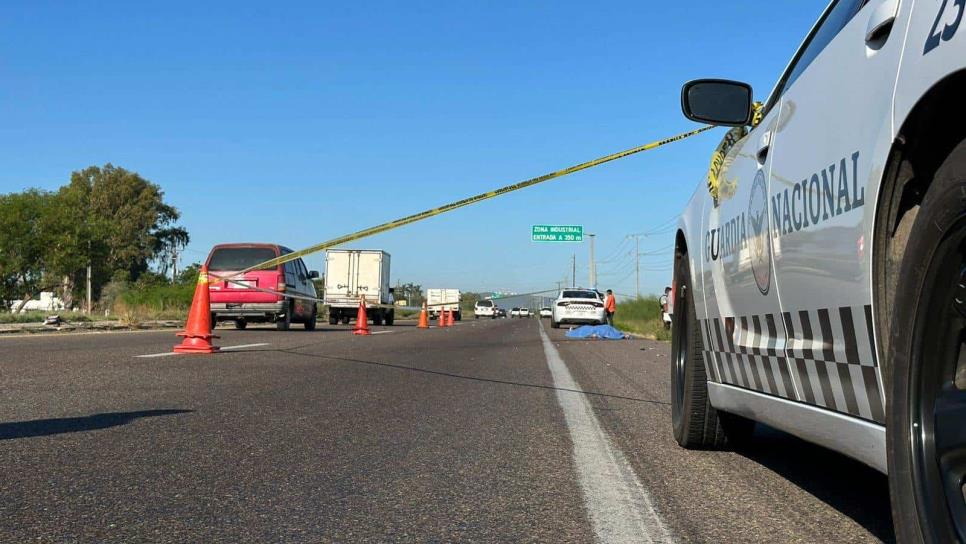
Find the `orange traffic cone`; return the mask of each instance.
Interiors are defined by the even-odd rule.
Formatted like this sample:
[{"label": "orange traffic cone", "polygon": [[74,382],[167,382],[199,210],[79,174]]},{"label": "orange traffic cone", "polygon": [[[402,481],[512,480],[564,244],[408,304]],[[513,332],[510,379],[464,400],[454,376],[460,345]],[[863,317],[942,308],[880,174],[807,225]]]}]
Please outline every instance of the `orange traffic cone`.
[{"label": "orange traffic cone", "polygon": [[352,330],[352,334],[357,335],[371,335],[368,325],[368,317],[367,315],[364,297],[360,297],[360,305],[358,310],[355,328]]},{"label": "orange traffic cone", "polygon": [[454,316],[455,312],[451,309],[448,313],[447,326],[450,327],[454,326]]},{"label": "orange traffic cone", "polygon": [[447,322],[446,311],[445,309],[441,309],[439,314],[438,323],[439,328],[443,328],[447,326]]},{"label": "orange traffic cone", "polygon": [[425,302],[424,303],[422,309],[420,313],[419,320],[417,328],[424,329],[429,329],[430,327],[428,321],[428,315],[427,306]]},{"label": "orange traffic cone", "polygon": [[206,354],[217,352],[219,348],[211,344],[210,339],[219,337],[211,334],[212,330],[208,276],[207,267],[203,265],[200,271],[188,317],[185,331],[176,334],[185,338],[182,343],[174,347],[173,351],[177,353]]}]

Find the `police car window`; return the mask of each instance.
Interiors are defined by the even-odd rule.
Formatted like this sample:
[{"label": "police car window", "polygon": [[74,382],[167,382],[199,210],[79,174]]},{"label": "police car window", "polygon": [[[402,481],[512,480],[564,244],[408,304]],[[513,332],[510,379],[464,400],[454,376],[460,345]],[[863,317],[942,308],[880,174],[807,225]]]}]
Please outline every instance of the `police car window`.
[{"label": "police car window", "polygon": [[868,2],[868,0],[839,0],[830,8],[826,9],[816,27],[799,49],[790,66],[783,74],[764,108],[765,116],[776,105],[778,100],[811,63],[831,41]]},{"label": "police car window", "polygon": [[786,78],[779,95],[783,94],[858,12],[865,4],[867,0],[839,0],[827,13],[820,25],[810,39],[808,44],[802,51]]},{"label": "police car window", "polygon": [[563,298],[573,298],[594,299],[598,298],[595,292],[589,291],[564,291],[562,297]]}]

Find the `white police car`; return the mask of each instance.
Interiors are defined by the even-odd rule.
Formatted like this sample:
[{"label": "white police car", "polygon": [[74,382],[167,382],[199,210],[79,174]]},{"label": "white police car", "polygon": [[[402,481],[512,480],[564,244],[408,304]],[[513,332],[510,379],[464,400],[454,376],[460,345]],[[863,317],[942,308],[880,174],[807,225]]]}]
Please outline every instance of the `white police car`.
[{"label": "white police car", "polygon": [[754,419],[842,452],[889,474],[895,525],[900,542],[948,542],[966,540],[966,326],[966,23],[966,0],[836,0],[829,5],[783,73],[756,118],[750,86],[723,80],[696,80],[683,86],[682,103],[686,116],[696,121],[732,127],[733,143],[713,163],[711,190],[699,187],[679,220],[676,240],[673,299],[672,415],[674,436],[685,448],[719,447],[749,437]]},{"label": "white police car", "polygon": [[592,289],[573,288],[560,290],[552,308],[551,319],[551,328],[559,328],[561,324],[602,324],[606,322],[606,313],[604,307],[604,303],[601,299],[600,293]]}]

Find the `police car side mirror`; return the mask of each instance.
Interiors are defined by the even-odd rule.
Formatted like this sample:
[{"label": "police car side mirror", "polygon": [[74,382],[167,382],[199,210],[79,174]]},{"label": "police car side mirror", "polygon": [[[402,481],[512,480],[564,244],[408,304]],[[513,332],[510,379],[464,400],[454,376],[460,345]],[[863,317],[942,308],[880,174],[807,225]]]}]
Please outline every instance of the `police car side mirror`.
[{"label": "police car side mirror", "polygon": [[683,113],[689,119],[699,122],[724,126],[744,126],[751,123],[753,108],[753,96],[752,87],[746,83],[728,80],[716,79],[700,79],[688,82],[683,86],[681,96]]},{"label": "police car side mirror", "polygon": [[319,272],[314,270],[309,272],[309,278],[315,279],[319,278]]}]

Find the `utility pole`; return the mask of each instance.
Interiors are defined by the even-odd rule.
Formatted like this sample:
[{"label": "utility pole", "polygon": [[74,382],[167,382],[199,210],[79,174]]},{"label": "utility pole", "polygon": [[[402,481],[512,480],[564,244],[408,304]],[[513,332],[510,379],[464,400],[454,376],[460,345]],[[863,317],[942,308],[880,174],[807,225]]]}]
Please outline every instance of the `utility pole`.
[{"label": "utility pole", "polygon": [[576,287],[575,280],[576,282],[576,254],[574,253],[572,257],[572,287]]},{"label": "utility pole", "polygon": [[172,282],[175,282],[177,279],[177,269],[178,255],[178,251],[177,247],[173,247],[172,256]]},{"label": "utility pole", "polygon": [[597,284],[594,245],[596,234],[588,234],[590,239],[589,254],[589,287],[596,290]]},{"label": "utility pole", "polygon": [[636,291],[636,295],[639,300],[641,296],[640,293],[640,255],[639,240],[642,234],[638,233],[629,235],[627,236],[635,238],[635,257]]},{"label": "utility pole", "polygon": [[90,252],[91,244],[89,240],[88,247],[88,261],[86,279],[86,307],[88,316],[92,313],[92,266]]}]

